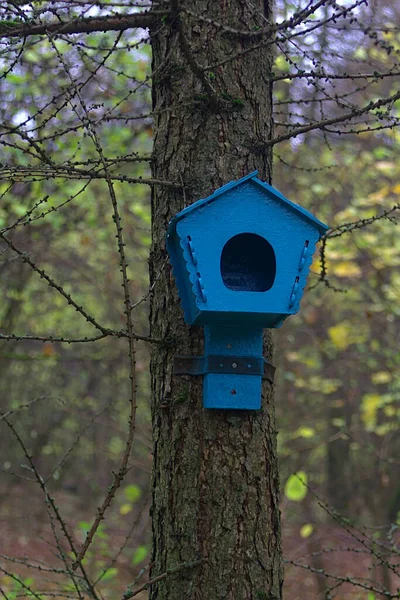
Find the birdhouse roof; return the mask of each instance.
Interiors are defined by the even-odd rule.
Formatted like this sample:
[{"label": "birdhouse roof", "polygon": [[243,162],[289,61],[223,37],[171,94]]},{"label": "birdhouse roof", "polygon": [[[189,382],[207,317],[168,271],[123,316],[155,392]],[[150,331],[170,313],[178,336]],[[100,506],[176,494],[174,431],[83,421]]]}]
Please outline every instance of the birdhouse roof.
[{"label": "birdhouse roof", "polygon": [[302,217],[306,219],[314,225],[319,231],[321,236],[330,228],[315,217],[308,211],[302,207],[292,202],[282,195],[278,190],[266,183],[261,181],[257,177],[259,171],[254,171],[238,180],[229,182],[204,199],[202,199],[187,207],[173,217],[169,225],[168,234],[175,230],[177,223],[191,213],[201,208],[218,200],[223,194],[250,181],[261,188],[264,193],[278,202],[288,207]]}]

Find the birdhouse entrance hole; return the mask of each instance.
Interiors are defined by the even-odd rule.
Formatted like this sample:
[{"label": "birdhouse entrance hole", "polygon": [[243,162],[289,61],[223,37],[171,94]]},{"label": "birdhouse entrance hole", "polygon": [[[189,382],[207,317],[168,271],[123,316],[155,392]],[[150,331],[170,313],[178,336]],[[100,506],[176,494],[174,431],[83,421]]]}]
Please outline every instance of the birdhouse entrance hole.
[{"label": "birdhouse entrance hole", "polygon": [[225,286],[229,289],[237,291],[243,291],[264,292],[269,290],[273,285],[276,274],[276,260],[274,251],[270,243],[259,235],[251,233],[243,233],[234,236],[226,243],[222,251],[220,266],[222,279]]}]

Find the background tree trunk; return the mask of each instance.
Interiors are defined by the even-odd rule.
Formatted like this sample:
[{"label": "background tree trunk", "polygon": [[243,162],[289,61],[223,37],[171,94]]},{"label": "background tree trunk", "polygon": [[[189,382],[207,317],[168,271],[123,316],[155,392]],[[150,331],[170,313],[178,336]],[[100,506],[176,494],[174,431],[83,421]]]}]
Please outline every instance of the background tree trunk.
[{"label": "background tree trunk", "polygon": [[[270,1],[229,0],[223,2],[193,1],[183,4],[208,20],[203,22],[175,6],[176,14],[170,22],[157,24],[152,33],[153,63],[153,105],[155,116],[153,177],[182,183],[184,191],[156,185],[152,199],[153,235],[150,263],[151,281],[154,286],[151,310],[152,336],[170,341],[168,345],[155,347],[152,356],[152,410],[154,441],[152,578],[185,563],[202,560],[198,566],[185,568],[154,585],[150,592],[150,599],[256,599],[280,600],[282,579],[278,473],[273,391],[267,383],[263,390],[263,409],[258,412],[212,411],[202,409],[202,378],[172,376],[172,359],[175,354],[200,355],[203,349],[202,329],[185,325],[165,246],[165,236],[169,219],[186,205],[206,196],[221,185],[257,169],[262,179],[271,180],[271,152],[258,152],[255,148],[272,136],[271,86],[268,75],[272,67],[272,45],[235,57],[254,42],[223,34],[213,21],[240,30],[267,26],[271,21]],[[197,67],[221,62],[229,57],[233,60],[201,76]],[[268,333],[265,342],[266,357],[271,357],[272,344]],[[207,95],[208,83],[216,92]]]}]

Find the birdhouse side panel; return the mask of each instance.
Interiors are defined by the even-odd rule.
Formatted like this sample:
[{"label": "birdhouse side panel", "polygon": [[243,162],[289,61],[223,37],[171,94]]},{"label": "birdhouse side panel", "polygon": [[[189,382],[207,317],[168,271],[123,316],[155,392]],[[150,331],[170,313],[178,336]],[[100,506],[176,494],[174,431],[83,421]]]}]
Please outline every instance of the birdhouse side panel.
[{"label": "birdhouse side panel", "polygon": [[175,233],[167,236],[167,249],[170,256],[172,271],[177,287],[184,315],[185,321],[190,324],[194,322],[199,314],[199,310],[196,303],[196,298],[193,292],[194,278],[194,274],[190,270],[187,263],[188,257],[185,251],[183,242],[179,235]]},{"label": "birdhouse side panel", "polygon": [[297,273],[294,282],[289,304],[289,309],[292,314],[296,314],[300,308],[300,303],[305,290],[310,272],[310,267],[311,267],[319,238],[319,236],[312,235],[316,232],[311,231],[308,236],[303,247],[298,264]]}]

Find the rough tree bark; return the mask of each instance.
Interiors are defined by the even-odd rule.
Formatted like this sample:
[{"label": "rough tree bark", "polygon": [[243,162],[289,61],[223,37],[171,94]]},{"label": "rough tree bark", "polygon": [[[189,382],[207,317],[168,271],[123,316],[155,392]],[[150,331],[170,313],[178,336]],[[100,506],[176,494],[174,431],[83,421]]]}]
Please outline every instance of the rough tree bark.
[{"label": "rough tree bark", "polygon": [[[243,53],[253,42],[238,35],[225,35],[214,23],[221,23],[241,31],[266,26],[271,19],[271,0],[228,0],[217,2],[210,0],[186,0],[184,7],[206,18],[200,21],[171,1],[176,13],[168,22],[160,21],[152,30],[153,68],[153,107],[155,114],[153,176],[159,179],[183,183],[184,191],[158,186],[152,196],[153,236],[150,262],[151,282],[154,286],[151,310],[152,336],[167,340],[167,345],[156,345],[152,355],[152,409],[154,440],[153,504],[152,510],[153,532],[152,578],[179,566],[183,568],[153,585],[149,593],[152,600],[181,600],[185,598],[208,600],[281,599],[282,572],[278,486],[273,390],[267,383],[263,390],[263,409],[259,412],[210,411],[202,408],[202,378],[172,376],[173,355],[202,355],[202,329],[185,325],[165,246],[166,228],[171,217],[185,206],[208,195],[219,186],[257,169],[261,178],[271,180],[271,153],[257,151],[257,147],[272,136],[271,85],[272,45]],[[232,60],[202,75],[199,66],[219,64],[229,56]],[[265,334],[265,356],[271,358],[272,346],[270,336]],[[188,565],[200,559],[196,567]]]}]

